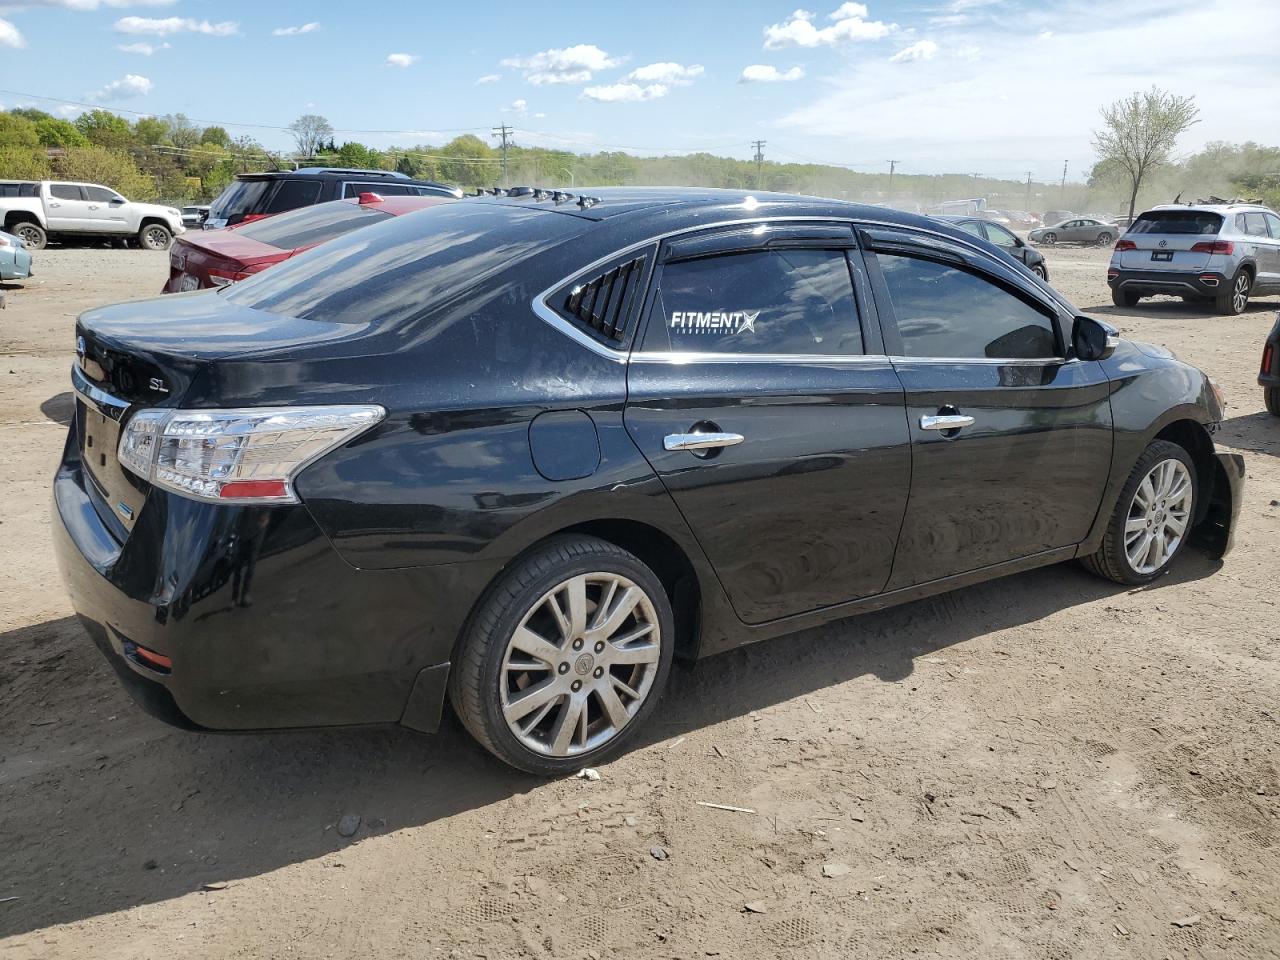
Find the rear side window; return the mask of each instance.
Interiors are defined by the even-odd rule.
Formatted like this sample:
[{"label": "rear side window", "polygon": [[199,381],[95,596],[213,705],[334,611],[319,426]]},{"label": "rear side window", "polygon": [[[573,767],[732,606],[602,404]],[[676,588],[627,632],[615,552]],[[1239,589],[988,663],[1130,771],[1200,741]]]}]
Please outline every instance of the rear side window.
[{"label": "rear side window", "polygon": [[982,228],[977,222],[971,221],[967,221],[956,224],[960,230],[980,238],[982,237]]},{"label": "rear side window", "polygon": [[863,344],[848,263],[842,251],[806,249],[781,249],[727,254],[665,265],[650,310],[643,347],[645,351],[756,354],[821,355],[862,355]]},{"label": "rear side window", "polygon": [[906,357],[945,358],[1041,359],[1055,357],[1059,354],[1053,319],[1036,307],[987,279],[954,266],[921,258],[880,253],[876,255],[888,292]]},{"label": "rear side window", "polygon": [[628,319],[633,315],[636,299],[643,296],[642,287],[645,263],[644,257],[638,257],[618,263],[602,274],[590,280],[576,283],[557,294],[561,301],[561,312],[609,341],[620,344],[626,336]]},{"label": "rear side window", "polygon": [[39,197],[38,184],[34,183],[0,183],[0,197],[5,197],[14,198],[21,197],[32,198]]},{"label": "rear side window", "polygon": [[276,182],[272,180],[238,180],[232,182],[211,205],[210,217],[214,219],[239,220],[246,216],[263,213],[264,201]]},{"label": "rear side window", "polygon": [[1221,228],[1224,219],[1221,215],[1208,211],[1176,210],[1148,211],[1139,216],[1130,227],[1128,232],[1134,234],[1207,235],[1216,235]]},{"label": "rear side window", "polygon": [[69,184],[59,184],[55,183],[50,185],[50,193],[53,198],[64,200],[82,200],[81,188],[77,185]]},{"label": "rear side window", "polygon": [[356,229],[390,218],[390,214],[365,206],[341,202],[334,204],[321,204],[296,210],[240,227],[237,231],[239,235],[285,250],[291,250],[324,242]]},{"label": "rear side window", "polygon": [[282,180],[278,185],[276,190],[269,199],[263,213],[272,214],[284,212],[317,203],[321,192],[321,183],[313,180]]}]

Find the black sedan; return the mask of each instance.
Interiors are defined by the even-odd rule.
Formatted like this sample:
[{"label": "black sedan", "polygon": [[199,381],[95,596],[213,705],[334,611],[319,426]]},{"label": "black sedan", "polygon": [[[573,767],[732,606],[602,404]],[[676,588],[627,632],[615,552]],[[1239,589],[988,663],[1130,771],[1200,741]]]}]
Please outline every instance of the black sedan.
[{"label": "black sedan", "polygon": [[1242,493],[1243,459],[1214,449],[1222,404],[1207,376],[1158,348],[1121,340],[985,243],[936,220],[829,200],[716,191],[615,189],[589,197],[542,191],[471,199],[407,215],[319,246],[251,279],[217,290],[91,310],[77,321],[76,412],[54,482],[54,533],[64,580],[87,631],[141,703],[173,722],[220,730],[388,722],[432,732],[447,701],[480,743],[513,766],[545,775],[575,770],[619,751],[654,710],[672,663],[1074,557],[1119,584],[1146,584],[1166,572],[1194,533],[1225,553]]},{"label": "black sedan", "polygon": [[1010,230],[1001,225],[982,218],[953,216],[940,216],[935,218],[949,222],[965,232],[986,240],[999,247],[1013,258],[1021,262],[1036,275],[1047,282],[1049,278],[1047,264],[1042,253],[1029,245]]}]

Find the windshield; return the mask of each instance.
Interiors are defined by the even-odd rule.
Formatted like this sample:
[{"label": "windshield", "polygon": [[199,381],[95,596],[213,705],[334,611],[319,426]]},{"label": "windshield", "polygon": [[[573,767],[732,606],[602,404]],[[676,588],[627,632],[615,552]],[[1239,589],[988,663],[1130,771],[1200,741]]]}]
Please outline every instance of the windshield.
[{"label": "windshield", "polygon": [[340,236],[350,231],[388,219],[392,215],[370,206],[341,201],[303,208],[249,224],[237,229],[239,235],[285,250],[290,250],[315,245]]},{"label": "windshield", "polygon": [[332,240],[229,288],[227,301],[262,310],[322,322],[361,324],[401,322],[423,314],[483,280],[582,231],[588,222],[545,210],[492,203],[462,201],[433,207],[386,221]]},{"label": "windshield", "polygon": [[1149,211],[1138,217],[1130,227],[1128,232],[1132,234],[1152,234],[1216,235],[1222,226],[1223,217],[1215,213],[1203,211],[1182,210]]},{"label": "windshield", "polygon": [[261,212],[266,197],[274,183],[270,180],[234,180],[211,204],[210,219],[237,222],[246,216]]}]

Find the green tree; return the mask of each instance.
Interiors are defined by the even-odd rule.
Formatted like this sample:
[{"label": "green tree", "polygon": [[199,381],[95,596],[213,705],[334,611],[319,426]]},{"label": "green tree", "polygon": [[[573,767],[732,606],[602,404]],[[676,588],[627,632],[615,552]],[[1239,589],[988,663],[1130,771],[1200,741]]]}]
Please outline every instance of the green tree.
[{"label": "green tree", "polygon": [[129,123],[122,117],[101,108],[81,114],[74,122],[74,126],[94,145],[119,150],[126,150],[134,144],[133,135]]},{"label": "green tree", "polygon": [[30,150],[36,150],[41,146],[37,124],[28,118],[9,112],[0,112],[0,147],[24,148]]},{"label": "green tree", "polygon": [[324,144],[332,138],[334,132],[332,127],[324,117],[312,113],[298,117],[288,128],[294,138],[299,158],[309,158],[315,156]]},{"label": "green tree", "polygon": [[48,147],[58,147],[62,148],[84,146],[88,145],[88,140],[72,123],[64,119],[52,117],[36,120],[37,131],[41,145]]},{"label": "green tree", "polygon": [[1102,109],[1104,127],[1094,134],[1094,146],[1102,162],[1111,164],[1123,170],[1129,184],[1129,217],[1133,216],[1139,189],[1148,173],[1168,163],[1178,137],[1198,121],[1198,110],[1192,97],[1182,97],[1154,87],[1149,91],[1135,93]]},{"label": "green tree", "polygon": [[34,150],[23,147],[12,147],[0,146],[0,176],[20,180],[37,180],[48,179],[50,175],[50,166],[49,161],[42,150]]},{"label": "green tree", "polygon": [[207,145],[220,148],[225,148],[229,147],[232,141],[227,131],[222,126],[208,126],[203,129],[200,140],[201,144]]},{"label": "green tree", "polygon": [[142,174],[127,153],[96,146],[68,148],[56,162],[57,175],[63,179],[102,184],[115,189],[130,200],[149,201],[157,196],[156,184],[152,179]]},{"label": "green tree", "polygon": [[168,127],[163,119],[155,117],[142,117],[135,121],[133,128],[134,137],[141,145],[153,145],[161,143],[167,135]]}]

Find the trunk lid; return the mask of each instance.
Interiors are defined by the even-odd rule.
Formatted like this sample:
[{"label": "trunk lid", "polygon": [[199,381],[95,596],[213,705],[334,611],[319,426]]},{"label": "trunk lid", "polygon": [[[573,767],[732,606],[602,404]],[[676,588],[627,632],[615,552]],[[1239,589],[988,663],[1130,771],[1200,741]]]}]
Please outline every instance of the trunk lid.
[{"label": "trunk lid", "polygon": [[1223,222],[1221,215],[1207,211],[1183,210],[1158,210],[1145,213],[1136,219],[1121,239],[1134,243],[1134,249],[1117,251],[1118,266],[1127,270],[1158,271],[1181,273],[1192,273],[1204,270],[1209,266],[1211,253],[1192,250],[1197,244],[1210,243],[1216,240]]},{"label": "trunk lid", "polygon": [[171,293],[216,287],[213,277],[218,276],[229,280],[242,273],[252,272],[288,258],[292,253],[243,236],[238,236],[234,230],[201,232],[175,240],[170,251],[170,277],[165,289]]}]

